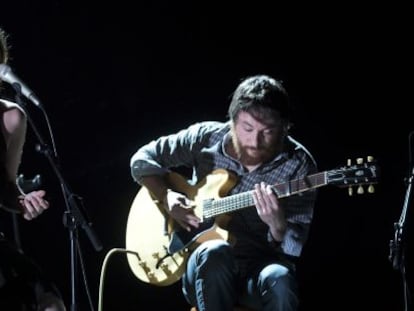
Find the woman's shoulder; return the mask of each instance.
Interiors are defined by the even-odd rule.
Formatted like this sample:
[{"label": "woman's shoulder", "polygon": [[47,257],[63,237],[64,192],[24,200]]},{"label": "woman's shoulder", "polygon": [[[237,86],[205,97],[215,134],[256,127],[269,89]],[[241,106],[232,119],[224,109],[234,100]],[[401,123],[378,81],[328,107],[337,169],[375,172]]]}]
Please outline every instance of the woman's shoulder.
[{"label": "woman's shoulder", "polygon": [[0,107],[6,109],[17,108],[21,110],[21,107],[16,103],[12,101],[4,99],[0,99]]}]

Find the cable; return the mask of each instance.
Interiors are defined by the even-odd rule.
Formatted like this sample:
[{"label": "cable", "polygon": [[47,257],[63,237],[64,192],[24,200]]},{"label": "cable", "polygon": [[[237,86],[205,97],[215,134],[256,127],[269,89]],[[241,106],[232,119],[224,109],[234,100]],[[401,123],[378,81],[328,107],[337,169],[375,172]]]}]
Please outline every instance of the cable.
[{"label": "cable", "polygon": [[120,253],[118,252],[124,253],[128,253],[136,255],[139,260],[139,256],[137,252],[125,249],[119,248],[112,248],[106,255],[103,262],[101,271],[99,287],[99,296],[98,311],[102,311],[103,301],[103,282],[107,267],[107,264],[111,256],[115,253]]}]

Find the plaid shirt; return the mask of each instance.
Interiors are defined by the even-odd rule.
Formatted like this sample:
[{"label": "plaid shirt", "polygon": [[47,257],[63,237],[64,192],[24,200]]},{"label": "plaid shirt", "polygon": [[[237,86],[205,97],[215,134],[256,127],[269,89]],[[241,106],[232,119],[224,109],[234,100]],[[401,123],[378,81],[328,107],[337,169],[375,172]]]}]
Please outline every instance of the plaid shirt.
[{"label": "plaid shirt", "polygon": [[[192,169],[191,184],[196,184],[216,169],[221,168],[233,173],[238,177],[237,184],[229,191],[228,195],[251,191],[255,184],[263,181],[269,184],[277,184],[287,182],[317,172],[316,163],[308,151],[299,143],[291,137],[287,137],[284,151],[269,162],[250,172],[246,170],[240,162],[227,154],[224,147],[230,139],[230,123],[207,121],[194,124],[174,134],[161,137],[138,149],[131,159],[131,174],[135,181],[140,183],[141,177],[156,174],[164,174],[178,167],[186,167]],[[287,231],[283,241],[279,246],[269,240],[268,226],[261,221],[254,206],[248,207],[232,213],[232,217],[227,229],[230,235],[234,238],[235,243],[234,247],[236,255],[240,258],[252,259],[256,258],[273,257],[278,254],[284,254],[296,257],[300,255],[304,244],[307,239],[313,214],[313,209],[316,196],[316,190],[311,190],[279,199],[287,219]]]}]

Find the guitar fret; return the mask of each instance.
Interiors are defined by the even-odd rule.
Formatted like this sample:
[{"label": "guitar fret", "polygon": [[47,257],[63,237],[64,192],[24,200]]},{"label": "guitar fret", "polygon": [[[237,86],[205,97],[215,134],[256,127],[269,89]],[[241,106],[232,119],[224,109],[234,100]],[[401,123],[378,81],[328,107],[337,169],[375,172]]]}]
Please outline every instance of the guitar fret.
[{"label": "guitar fret", "polygon": [[326,184],[326,176],[324,172],[311,175],[307,176],[304,178],[294,180],[284,183],[276,185],[272,187],[279,199],[288,196],[309,190],[315,188],[319,187]]},{"label": "guitar fret", "polygon": [[204,214],[205,218],[210,218],[221,214],[238,210],[249,206],[253,206],[254,204],[252,195],[252,191],[248,191],[250,192],[246,192],[239,194],[233,195],[219,199],[213,200],[204,205]]}]

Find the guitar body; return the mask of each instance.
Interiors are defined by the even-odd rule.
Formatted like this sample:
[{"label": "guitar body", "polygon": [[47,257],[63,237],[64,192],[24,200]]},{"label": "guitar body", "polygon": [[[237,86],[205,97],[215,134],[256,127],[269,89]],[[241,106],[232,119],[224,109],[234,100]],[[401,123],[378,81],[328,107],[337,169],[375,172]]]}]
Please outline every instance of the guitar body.
[{"label": "guitar body", "polygon": [[[129,266],[136,277],[144,282],[160,286],[171,285],[180,279],[185,270],[186,262],[191,251],[202,242],[213,239],[228,239],[227,231],[223,229],[226,219],[226,215],[219,216],[216,221],[211,221],[202,222],[198,228],[190,232],[185,231],[172,220],[165,211],[162,203],[158,202],[145,187],[141,187],[132,204],[128,218],[126,234],[126,249],[138,252],[138,257],[132,254],[127,255]],[[236,178],[225,170],[219,169],[214,171],[198,184],[194,186],[190,185],[181,175],[173,172],[167,176],[169,183],[174,190],[186,194],[188,198],[194,202],[194,212],[203,221],[203,199],[214,199],[225,196],[236,183]]]}]

